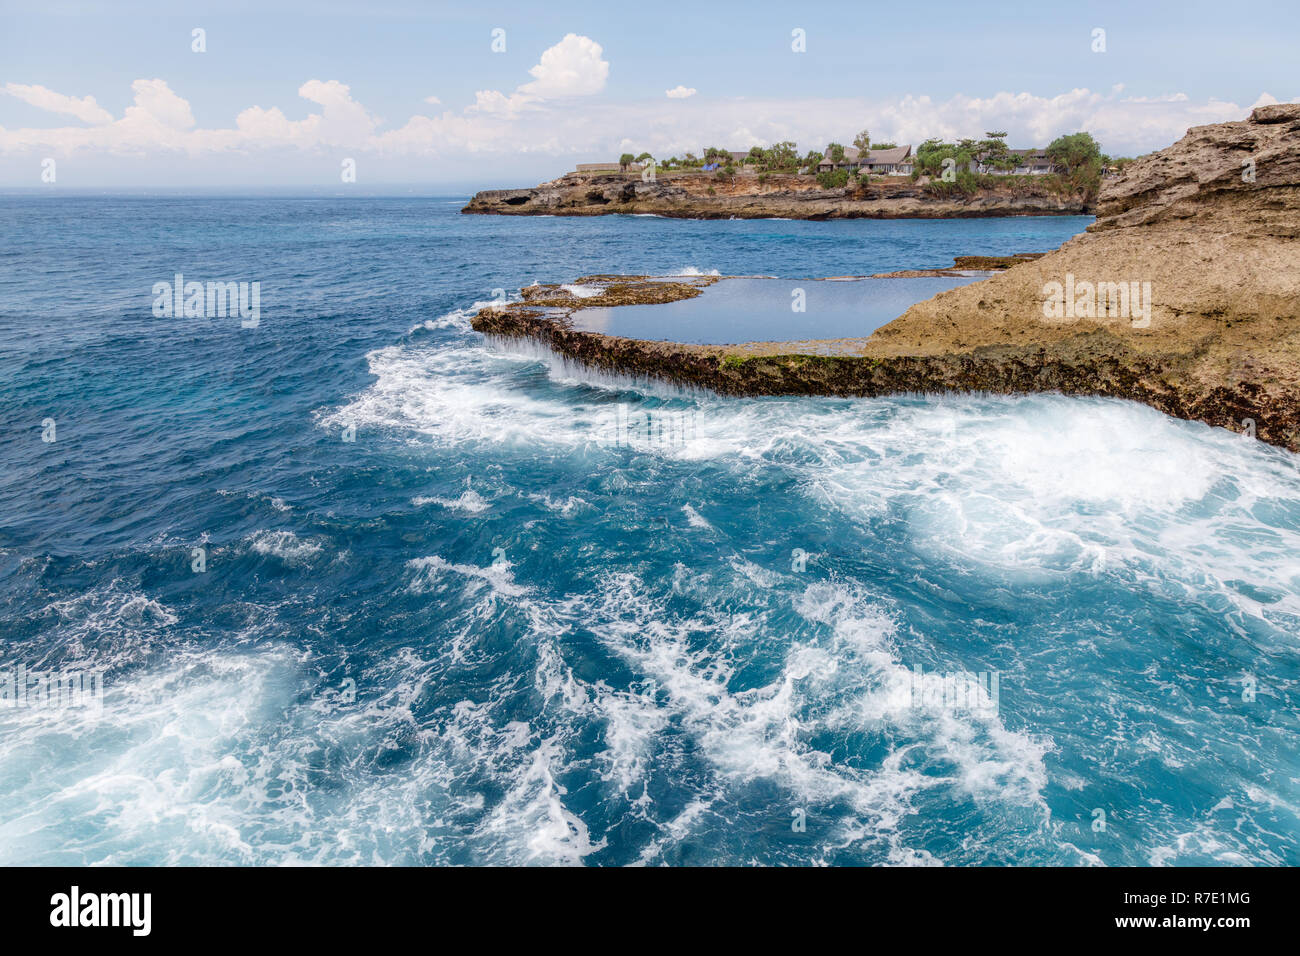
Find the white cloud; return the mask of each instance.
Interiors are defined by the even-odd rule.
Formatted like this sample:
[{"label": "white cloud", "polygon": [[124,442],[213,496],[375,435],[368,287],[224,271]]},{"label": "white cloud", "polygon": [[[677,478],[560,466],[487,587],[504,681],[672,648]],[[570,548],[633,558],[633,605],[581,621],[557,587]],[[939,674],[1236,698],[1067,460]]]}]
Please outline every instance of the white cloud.
[{"label": "white cloud", "polygon": [[666,90],[667,97],[675,99],[682,99],[694,96],[698,91],[694,88],[689,88],[682,85],[679,85],[672,89]]},{"label": "white cloud", "polygon": [[431,95],[424,98],[424,102],[428,103],[432,105],[441,105],[441,100],[436,96]]},{"label": "white cloud", "polygon": [[[609,68],[598,43],[572,34],[545,52],[528,81],[511,93],[484,89],[466,109],[412,117],[391,129],[352,98],[349,87],[336,80],[308,80],[297,93],[314,106],[304,119],[292,120],[278,107],[251,106],[239,113],[231,127],[197,128],[189,103],[160,79],[140,79],[133,84],[134,101],[116,121],[89,98],[75,99],[38,87],[7,86],[5,91],[56,112],[71,113],[95,126],[0,129],[0,155],[40,150],[42,155],[78,150],[145,156],[171,152],[193,155],[250,154],[265,150],[310,151],[333,147],[394,157],[441,157],[450,161],[438,168],[474,176],[485,153],[526,175],[533,170],[644,150],[663,157],[716,144],[735,149],[792,139],[804,150],[847,139],[866,125],[876,138],[915,145],[927,138],[981,137],[986,130],[1007,129],[1012,146],[1043,146],[1062,133],[1090,130],[1110,155],[1132,155],[1169,145],[1191,126],[1245,118],[1251,107],[1217,100],[1195,101],[1182,93],[1136,97],[1114,88],[1104,93],[1079,88],[1051,96],[1005,92],[986,97],[954,96],[943,101],[919,94],[885,101],[860,98],[714,99],[672,96],[639,101],[569,100],[604,88]],[[1255,105],[1276,100],[1264,92]]]},{"label": "white cloud", "polygon": [[126,109],[122,122],[142,126],[157,125],[169,130],[181,131],[193,127],[195,122],[189,103],[170,90],[166,82],[160,79],[147,80],[140,79],[131,84],[135,95],[134,104]]},{"label": "white cloud", "polygon": [[546,100],[595,94],[604,88],[609,73],[609,62],[601,59],[602,47],[590,38],[569,33],[557,44],[544,51],[538,64],[529,70],[535,80],[520,85],[513,94],[508,95],[496,90],[476,91],[475,101],[466,111],[473,113],[514,114],[526,109],[536,109]]},{"label": "white cloud", "polygon": [[599,92],[604,88],[609,72],[609,62],[601,59],[603,51],[601,45],[590,38],[570,33],[554,46],[544,51],[538,64],[529,70],[534,80],[519,87],[519,92],[529,96],[545,99],[569,96],[584,96]]},{"label": "white cloud", "polygon": [[5,92],[43,110],[71,115],[87,123],[94,124],[109,123],[114,119],[109,112],[98,105],[93,95],[81,98],[60,94],[40,85],[25,85],[8,82],[3,88]]}]

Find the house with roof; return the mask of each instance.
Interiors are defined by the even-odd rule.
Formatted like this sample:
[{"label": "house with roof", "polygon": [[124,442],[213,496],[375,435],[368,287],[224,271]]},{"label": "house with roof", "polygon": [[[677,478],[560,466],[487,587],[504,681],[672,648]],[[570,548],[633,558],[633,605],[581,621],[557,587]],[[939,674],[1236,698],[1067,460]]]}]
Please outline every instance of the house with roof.
[{"label": "house with roof", "polygon": [[1049,159],[1044,149],[1031,148],[1027,149],[1011,149],[1007,152],[1016,158],[1016,165],[1009,169],[1001,169],[993,165],[993,155],[986,152],[979,153],[971,165],[971,171],[983,174],[996,175],[1044,175],[1060,171],[1058,167]]},{"label": "house with roof", "polygon": [[575,171],[579,174],[589,175],[594,174],[627,172],[638,173],[644,169],[645,164],[634,162],[624,166],[616,162],[610,163],[584,163],[576,164]]},{"label": "house with roof", "polygon": [[913,170],[913,161],[911,148],[910,144],[887,149],[873,149],[869,151],[865,160],[862,165],[872,174],[879,175],[910,175]]},{"label": "house with roof", "polygon": [[909,144],[888,149],[863,151],[851,146],[843,147],[843,160],[837,163],[832,161],[829,146],[825,149],[823,157],[816,168],[819,173],[842,169],[852,172],[866,171],[876,175],[910,175],[913,169],[912,149]]},{"label": "house with roof", "polygon": [[832,161],[831,150],[829,145],[823,149],[823,159],[818,163],[817,172],[829,172],[842,169],[852,172],[858,171],[862,164],[859,148],[851,146],[843,147],[843,159],[838,162]]}]

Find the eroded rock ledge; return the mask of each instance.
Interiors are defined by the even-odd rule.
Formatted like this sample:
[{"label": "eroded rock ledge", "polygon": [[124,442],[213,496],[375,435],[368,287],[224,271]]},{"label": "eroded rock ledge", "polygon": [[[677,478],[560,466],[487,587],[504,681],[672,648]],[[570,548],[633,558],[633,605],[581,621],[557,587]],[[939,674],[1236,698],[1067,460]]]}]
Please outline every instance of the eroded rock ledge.
[{"label": "eroded rock ledge", "polygon": [[[558,352],[605,370],[647,375],[736,395],[812,394],[870,396],[906,391],[1061,392],[1076,395],[1111,396],[1144,402],[1170,415],[1241,431],[1253,428],[1260,439],[1300,452],[1300,104],[1257,108],[1246,121],[1192,128],[1179,143],[1132,163],[1122,178],[1104,183],[1096,224],[1055,251],[917,304],[866,339],[703,346],[625,339],[576,330],[567,318],[575,308],[616,303],[534,292],[518,307],[485,309],[473,326],[486,333],[538,339]],[[1149,315],[1124,314],[1114,288],[1102,296],[1101,311],[1090,314],[1080,283],[1130,285],[1150,283]],[[1077,314],[1050,318],[1043,307],[1055,284],[1076,289]],[[700,295],[698,280],[683,280],[681,294]],[[637,295],[654,296],[656,283]]]},{"label": "eroded rock ledge", "polygon": [[1013,192],[986,193],[956,200],[928,196],[921,187],[908,182],[875,183],[867,191],[851,188],[821,189],[804,177],[775,174],[761,185],[754,177],[740,177],[730,183],[699,175],[676,175],[664,173],[653,183],[618,175],[568,175],[532,188],[479,191],[461,211],[467,214],[590,216],[616,214],[651,214],[674,218],[713,219],[779,218],[817,220],[852,218],[969,218],[1022,215],[1059,215],[1092,214],[1092,204],[1079,196],[1017,195]]}]

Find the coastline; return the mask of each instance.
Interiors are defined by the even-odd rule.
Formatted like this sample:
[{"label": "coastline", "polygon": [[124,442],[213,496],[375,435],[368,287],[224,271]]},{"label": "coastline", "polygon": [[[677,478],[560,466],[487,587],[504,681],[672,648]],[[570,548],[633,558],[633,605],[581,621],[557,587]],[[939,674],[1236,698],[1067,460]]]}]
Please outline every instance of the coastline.
[{"label": "coastline", "polygon": [[[575,329],[566,319],[573,310],[619,301],[550,302],[547,312],[536,308],[538,300],[485,309],[473,318],[473,328],[488,335],[538,340],[562,355],[603,370],[656,377],[729,395],[833,395],[869,397],[904,392],[1059,393],[1140,401],[1172,416],[1230,429],[1300,452],[1300,232],[1300,104],[1257,107],[1246,121],[1192,128],[1179,143],[1136,161],[1121,179],[1104,183],[1095,224],[1050,253],[1014,264],[982,281],[935,295],[861,339],[702,345],[624,338]],[[1068,311],[1054,317],[1044,294],[1053,287],[1070,290]],[[1248,180],[1240,174],[1242,150],[1257,158],[1260,175]],[[1087,307],[1075,315],[1075,278],[1088,287]]]},{"label": "coastline", "polygon": [[873,184],[869,189],[821,189],[790,176],[779,178],[772,189],[749,178],[733,184],[713,183],[699,176],[664,175],[650,182],[622,175],[583,176],[572,174],[531,188],[483,190],[475,194],[461,211],[465,214],[559,216],[649,215],[690,219],[784,219],[819,221],[837,219],[936,219],[1023,216],[1092,215],[1096,203],[1081,198],[1040,195],[1017,195],[1009,191],[979,193],[967,198],[940,198],[927,194],[923,188],[906,181]]}]

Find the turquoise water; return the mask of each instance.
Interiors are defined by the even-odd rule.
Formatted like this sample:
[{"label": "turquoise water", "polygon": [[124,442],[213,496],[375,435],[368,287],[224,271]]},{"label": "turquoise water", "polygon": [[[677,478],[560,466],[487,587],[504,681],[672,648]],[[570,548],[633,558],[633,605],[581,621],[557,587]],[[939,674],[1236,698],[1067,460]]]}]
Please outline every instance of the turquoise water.
[{"label": "turquoise water", "polygon": [[[1300,481],[1295,456],[1120,401],[1031,398],[725,399],[605,379],[524,348],[495,348],[469,329],[468,316],[496,290],[608,272],[766,273],[785,279],[946,265],[956,254],[1047,250],[1087,225],[1083,219],[812,223],[462,217],[458,200],[90,199],[0,199],[0,572],[4,667],[102,669],[102,708],[0,708],[0,861],[7,863],[585,863],[1297,864]],[[191,279],[260,281],[261,320],[155,318],[152,287],[179,272]]]},{"label": "turquoise water", "polygon": [[741,277],[729,277],[704,289],[698,297],[660,304],[580,309],[570,318],[575,328],[628,338],[711,344],[864,337],[903,313],[911,305],[985,276],[965,277],[910,277],[827,281]]}]

